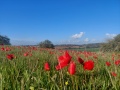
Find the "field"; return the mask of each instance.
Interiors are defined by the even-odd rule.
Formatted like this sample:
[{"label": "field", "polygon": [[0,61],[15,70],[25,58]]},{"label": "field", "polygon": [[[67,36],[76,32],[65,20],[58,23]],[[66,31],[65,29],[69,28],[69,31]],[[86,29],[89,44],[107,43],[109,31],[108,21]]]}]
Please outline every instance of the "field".
[{"label": "field", "polygon": [[73,50],[69,50],[49,49],[42,49],[38,47],[34,47],[14,46],[2,46],[1,44],[0,49],[0,90],[119,90],[120,88],[120,53],[111,52],[111,53],[94,52]]},{"label": "field", "polygon": [[65,49],[68,50],[72,50],[81,51],[85,51],[96,52],[100,51],[100,48],[71,48],[69,49]]}]

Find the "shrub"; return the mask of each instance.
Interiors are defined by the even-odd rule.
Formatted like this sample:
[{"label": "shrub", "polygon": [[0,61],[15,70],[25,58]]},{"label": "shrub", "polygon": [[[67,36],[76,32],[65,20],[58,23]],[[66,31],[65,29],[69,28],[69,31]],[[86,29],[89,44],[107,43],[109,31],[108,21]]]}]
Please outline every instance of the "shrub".
[{"label": "shrub", "polygon": [[39,45],[41,48],[54,48],[54,46],[51,41],[47,40],[40,42]]},{"label": "shrub", "polygon": [[101,44],[101,51],[120,51],[120,34],[119,34],[115,37],[113,38],[115,39],[109,40],[106,44],[105,42],[102,46]]},{"label": "shrub", "polygon": [[0,46],[2,44],[6,45],[10,45],[10,39],[6,36],[4,36],[0,35]]}]

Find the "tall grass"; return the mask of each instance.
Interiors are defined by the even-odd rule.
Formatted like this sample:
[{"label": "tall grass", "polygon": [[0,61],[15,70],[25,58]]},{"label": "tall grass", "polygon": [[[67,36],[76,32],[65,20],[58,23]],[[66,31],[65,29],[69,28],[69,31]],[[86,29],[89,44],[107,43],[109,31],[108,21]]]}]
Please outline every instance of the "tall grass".
[{"label": "tall grass", "polygon": [[[112,54],[113,53],[103,53],[105,54],[99,52],[94,54],[97,55],[97,59],[96,59],[91,56],[90,55],[87,59],[80,51],[69,51],[69,53],[72,57],[72,60],[74,60],[76,64],[76,71],[75,75],[70,75],[68,72],[68,66],[67,66],[61,70],[57,71],[55,68],[58,62],[57,63],[57,58],[61,55],[62,55],[64,51],[57,50],[43,49],[37,48],[35,49],[31,47],[8,47],[12,49],[9,51],[0,51],[0,89],[3,90],[119,90],[120,88],[120,79],[119,81],[120,75],[120,71],[119,66],[117,66],[113,63],[115,62],[111,60]],[[91,71],[87,71],[83,69],[83,66],[78,63],[77,58],[78,57],[80,57],[85,60],[92,59],[95,63],[94,69]],[[44,68],[44,64],[45,62],[49,62],[50,66],[50,71],[45,71]],[[6,57],[7,54],[11,54],[11,53],[15,55],[15,58],[12,60],[8,60]],[[26,56],[22,55],[26,52],[28,52],[32,54],[32,56]],[[111,62],[111,66],[107,67],[105,63],[107,61]],[[112,77],[111,72],[116,72],[117,74],[117,76],[113,76]],[[115,58],[118,59],[117,55],[119,55],[118,53]]]}]

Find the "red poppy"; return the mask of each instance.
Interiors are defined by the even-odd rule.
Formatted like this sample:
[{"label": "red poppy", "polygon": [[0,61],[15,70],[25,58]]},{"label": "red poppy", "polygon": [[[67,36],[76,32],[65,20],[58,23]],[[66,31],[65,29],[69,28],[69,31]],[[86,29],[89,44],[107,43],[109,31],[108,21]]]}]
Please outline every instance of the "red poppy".
[{"label": "red poppy", "polygon": [[7,58],[10,60],[14,59],[14,55],[13,54],[9,54],[8,53]]},{"label": "red poppy", "polygon": [[68,71],[70,75],[74,75],[76,71],[76,64],[72,61],[71,61],[69,66]]},{"label": "red poppy", "polygon": [[67,51],[65,51],[64,55],[59,57],[58,60],[59,63],[65,61],[69,63],[72,57],[71,57]]},{"label": "red poppy", "polygon": [[55,68],[57,69],[55,70],[59,70],[63,68],[69,64],[71,60],[72,57],[71,57],[67,51],[66,51],[64,55],[59,57],[58,60],[58,64]]},{"label": "red poppy", "polygon": [[98,56],[96,55],[93,56],[94,59],[98,59]]},{"label": "red poppy", "polygon": [[111,72],[111,75],[115,77],[118,75],[114,72]]},{"label": "red poppy", "polygon": [[106,62],[106,66],[110,66],[112,64],[110,62]]},{"label": "red poppy", "polygon": [[11,50],[8,46],[7,48],[6,46],[5,51],[11,51]]},{"label": "red poppy", "polygon": [[27,51],[25,54],[24,52],[24,56],[28,56],[29,55]]},{"label": "red poppy", "polygon": [[49,63],[47,61],[44,65],[44,70],[49,71],[50,69]]},{"label": "red poppy", "polygon": [[32,56],[32,53],[30,53],[29,56]]},{"label": "red poppy", "polygon": [[112,57],[112,60],[114,60],[114,57]]},{"label": "red poppy", "polygon": [[116,60],[115,63],[115,65],[120,65],[120,60]]},{"label": "red poppy", "polygon": [[3,51],[6,49],[3,47],[0,49]]},{"label": "red poppy", "polygon": [[83,65],[84,61],[82,58],[78,57],[78,62]]},{"label": "red poppy", "polygon": [[93,70],[94,66],[94,62],[91,60],[89,60],[83,63],[85,64],[83,66],[85,71],[86,70]]}]

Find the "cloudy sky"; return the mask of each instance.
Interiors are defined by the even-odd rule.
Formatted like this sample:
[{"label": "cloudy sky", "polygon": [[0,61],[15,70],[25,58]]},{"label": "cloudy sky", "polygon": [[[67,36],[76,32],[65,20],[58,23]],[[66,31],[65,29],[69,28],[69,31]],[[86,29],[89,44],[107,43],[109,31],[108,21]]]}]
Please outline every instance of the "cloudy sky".
[{"label": "cloudy sky", "polygon": [[55,44],[77,44],[90,43],[103,42],[107,39],[109,38],[111,39],[115,37],[116,35],[120,33],[120,0],[1,0],[0,3],[0,35],[4,35],[8,36],[11,40],[12,45],[20,45],[37,44],[41,41],[48,39],[54,43]]}]

